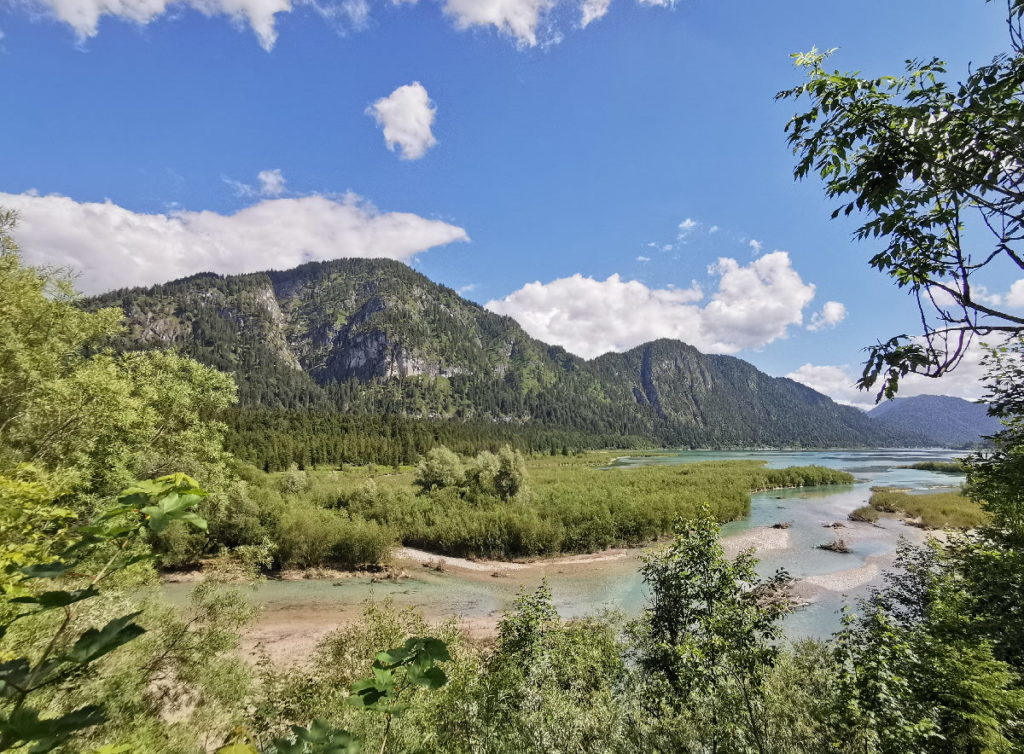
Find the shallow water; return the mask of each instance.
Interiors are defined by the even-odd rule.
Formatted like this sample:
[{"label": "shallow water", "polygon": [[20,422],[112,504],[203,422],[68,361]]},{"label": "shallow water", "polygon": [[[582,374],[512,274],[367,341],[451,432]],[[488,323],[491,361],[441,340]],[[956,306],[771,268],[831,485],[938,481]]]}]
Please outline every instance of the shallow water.
[{"label": "shallow water", "polygon": [[[788,547],[759,552],[760,570],[766,574],[783,567],[797,580],[835,574],[873,564],[884,567],[902,536],[916,542],[922,540],[922,531],[888,520],[881,526],[849,524],[846,514],[866,503],[873,485],[897,486],[920,492],[958,487],[964,479],[955,475],[896,468],[920,461],[950,461],[957,453],[944,450],[883,450],[869,451],[683,451],[645,457],[622,457],[615,464],[620,467],[660,464],[680,464],[714,460],[764,459],[771,468],[815,464],[851,472],[857,480],[853,485],[769,491],[753,495],[749,516],[723,526],[725,538],[779,522],[790,522]],[[511,603],[520,587],[533,588],[546,577],[560,613],[565,617],[578,617],[610,609],[636,615],[646,600],[646,591],[639,574],[639,552],[620,559],[584,564],[556,564],[507,573],[503,578],[437,572],[414,566],[413,578],[396,583],[372,583],[369,577],[355,577],[338,580],[266,581],[251,592],[252,598],[270,611],[285,616],[290,612],[326,611],[340,618],[356,613],[365,600],[391,599],[397,606],[415,606],[434,619],[456,615],[470,622],[494,620]],[[787,632],[792,638],[829,635],[838,627],[841,605],[865,594],[871,585],[851,585],[846,591],[804,584],[801,591],[814,601],[787,618]],[[854,551],[848,555],[816,549],[838,535],[845,538]],[[184,601],[192,586],[172,583],[165,588],[172,601]],[[835,521],[845,522],[846,528],[834,531],[823,527]]]}]

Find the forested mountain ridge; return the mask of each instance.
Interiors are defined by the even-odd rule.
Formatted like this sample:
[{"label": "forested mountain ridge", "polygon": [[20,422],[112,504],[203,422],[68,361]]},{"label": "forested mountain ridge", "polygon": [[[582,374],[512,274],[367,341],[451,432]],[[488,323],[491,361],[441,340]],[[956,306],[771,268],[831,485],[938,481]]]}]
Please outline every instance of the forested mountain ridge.
[{"label": "forested mountain ridge", "polygon": [[770,377],[738,358],[704,354],[679,341],[661,340],[587,361],[530,337],[512,318],[492,313],[398,262],[376,259],[346,259],[305,264],[295,269],[228,276],[205,273],[153,287],[114,291],[86,301],[87,307],[121,306],[128,325],[123,348],[173,348],[236,376],[242,407],[290,412],[307,411],[361,415],[395,414],[424,419],[473,421],[567,429],[592,435],[647,438],[651,443],[678,446],[838,446],[903,444],[916,440],[897,429],[880,426],[863,415],[789,379]]},{"label": "forested mountain ridge", "polygon": [[919,395],[905,398],[898,398],[881,403],[868,412],[868,416],[879,424],[888,428],[901,428],[923,436],[930,444],[949,447],[966,448],[986,444],[983,438],[993,436],[1004,428],[999,419],[988,414],[988,406],[951,396],[939,395]]}]

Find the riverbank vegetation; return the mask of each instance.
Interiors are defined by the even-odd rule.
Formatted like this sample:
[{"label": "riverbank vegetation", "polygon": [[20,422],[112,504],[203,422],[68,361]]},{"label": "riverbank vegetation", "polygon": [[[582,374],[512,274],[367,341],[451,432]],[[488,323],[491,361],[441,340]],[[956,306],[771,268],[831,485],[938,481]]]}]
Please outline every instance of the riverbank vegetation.
[{"label": "riverbank vegetation", "polygon": [[[277,546],[273,562],[282,567],[354,567],[386,561],[390,545],[399,543],[446,556],[501,559],[599,551],[610,547],[644,545],[669,533],[678,517],[691,518],[705,505],[718,521],[734,520],[748,513],[751,491],[787,487],[852,483],[850,474],[816,466],[768,470],[761,461],[730,461],[617,469],[605,468],[614,457],[609,452],[562,456],[541,455],[529,458],[506,446],[495,453],[488,451],[463,457],[441,446],[430,451],[416,468],[349,467],[346,471],[291,471],[271,476],[250,467],[244,470],[256,505],[248,512],[237,511],[211,537],[229,534],[232,540],[213,545],[256,546],[265,541]],[[167,549],[166,563],[183,562],[185,553]]]},{"label": "riverbank vegetation", "polygon": [[937,472],[941,473],[962,474],[966,473],[966,468],[962,462],[958,461],[942,462],[944,461],[927,461],[915,463],[900,468]]},{"label": "riverbank vegetation", "polygon": [[912,523],[928,529],[973,529],[986,523],[988,518],[980,504],[964,494],[950,492],[923,494],[911,494],[903,490],[880,487],[873,489],[868,505],[854,511],[850,517],[854,520],[874,522],[883,514],[900,515]]}]

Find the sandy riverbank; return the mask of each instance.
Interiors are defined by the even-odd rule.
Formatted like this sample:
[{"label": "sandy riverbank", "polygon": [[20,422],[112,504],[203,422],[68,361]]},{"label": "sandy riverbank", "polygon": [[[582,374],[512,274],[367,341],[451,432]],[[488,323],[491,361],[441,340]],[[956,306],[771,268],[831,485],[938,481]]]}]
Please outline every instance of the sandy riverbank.
[{"label": "sandy riverbank", "polygon": [[[648,548],[618,548],[591,554],[571,555],[512,562],[444,557],[414,548],[398,548],[394,554],[394,569],[416,576],[420,573],[440,566],[447,576],[469,581],[491,583],[494,576],[506,577],[508,586],[503,588],[511,595],[521,579],[533,582],[549,574],[562,577],[587,574],[611,567],[629,568],[628,560],[637,561]],[[362,603],[319,602],[307,605],[267,605],[243,636],[242,651],[252,658],[264,653],[276,661],[287,663],[300,662],[308,657],[323,638],[340,625],[356,619],[362,611]],[[722,538],[723,546],[731,557],[743,549],[776,550],[790,547],[790,535],[788,530],[760,527]],[[489,638],[495,634],[501,611],[495,611],[488,615],[456,616],[462,629],[475,638]],[[440,622],[451,616],[436,611],[429,603],[420,608],[429,620]]]}]

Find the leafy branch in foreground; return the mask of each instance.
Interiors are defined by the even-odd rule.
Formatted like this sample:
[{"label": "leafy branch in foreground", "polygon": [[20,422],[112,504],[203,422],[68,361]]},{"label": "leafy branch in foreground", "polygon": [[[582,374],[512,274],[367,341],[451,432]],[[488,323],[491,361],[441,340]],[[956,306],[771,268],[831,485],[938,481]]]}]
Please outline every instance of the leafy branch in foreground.
[{"label": "leafy branch in foreground", "polygon": [[1024,270],[1024,164],[1019,146],[1024,104],[1024,3],[1008,2],[1009,51],[970,71],[960,84],[945,82],[946,67],[939,59],[907,61],[904,75],[863,78],[859,73],[825,69],[830,52],[812,51],[795,55],[796,64],[807,72],[807,82],[778,94],[777,98],[809,98],[811,108],[792,117],[785,130],[798,160],[794,173],[798,179],[816,172],[825,183],[825,195],[841,202],[831,217],[860,213],[868,219],[853,232],[856,239],[884,238],[886,245],[869,262],[916,298],[921,333],[897,335],[872,346],[859,385],[866,390],[883,380],[877,397],[893,397],[902,378],[911,372],[937,378],[956,367],[976,335],[1020,334],[1024,329],[1024,318],[978,282],[980,274],[1019,277]]},{"label": "leafy branch in foreground", "polygon": [[[51,612],[61,612],[51,637],[37,657],[19,656],[0,664],[0,752],[26,746],[34,754],[53,750],[77,732],[105,721],[102,705],[87,705],[50,718],[38,704],[42,690],[51,690],[80,675],[101,658],[146,632],[135,620],[140,612],[129,613],[76,634],[76,619],[83,604],[99,596],[101,585],[111,576],[139,562],[154,558],[150,548],[138,546],[148,534],[156,534],[176,520],[205,530],[207,524],[193,509],[206,494],[190,476],[176,474],[141,483],[120,493],[117,505],[99,516],[92,524],[80,527],[69,536],[69,542],[49,561],[25,565],[9,564],[6,569],[7,604],[13,610],[0,623],[0,641],[15,623]],[[54,581],[54,589],[33,588],[38,580]]]},{"label": "leafy branch in foreground", "polygon": [[[450,661],[451,657],[444,641],[431,637],[414,637],[406,640],[403,646],[378,653],[371,668],[372,677],[352,683],[347,703],[358,709],[382,713],[387,718],[379,750],[381,754],[386,751],[394,718],[401,716],[410,708],[409,696],[416,687],[438,689],[448,683],[447,675],[436,663]],[[315,719],[309,727],[291,726],[292,736],[288,738],[276,738],[265,752],[269,754],[357,754],[362,750],[363,740],[347,730],[334,727],[324,719]],[[259,754],[260,750],[251,742],[245,731],[238,731],[228,743],[217,750],[217,754]]]}]

